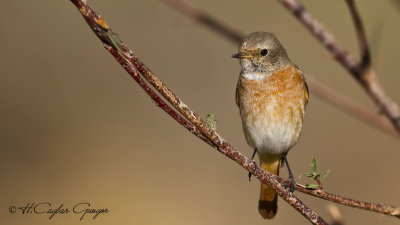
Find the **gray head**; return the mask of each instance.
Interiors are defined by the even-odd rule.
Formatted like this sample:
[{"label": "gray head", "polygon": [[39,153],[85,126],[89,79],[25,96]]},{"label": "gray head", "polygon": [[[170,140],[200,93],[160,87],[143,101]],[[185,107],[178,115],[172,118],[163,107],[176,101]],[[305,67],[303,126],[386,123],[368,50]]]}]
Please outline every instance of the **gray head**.
[{"label": "gray head", "polygon": [[242,73],[252,73],[259,74],[268,75],[278,70],[286,67],[293,64],[288,57],[286,51],[281,44],[277,39],[274,34],[266,32],[255,32],[245,37],[241,44],[239,48],[239,52],[233,55],[234,58],[239,58],[242,66]]}]

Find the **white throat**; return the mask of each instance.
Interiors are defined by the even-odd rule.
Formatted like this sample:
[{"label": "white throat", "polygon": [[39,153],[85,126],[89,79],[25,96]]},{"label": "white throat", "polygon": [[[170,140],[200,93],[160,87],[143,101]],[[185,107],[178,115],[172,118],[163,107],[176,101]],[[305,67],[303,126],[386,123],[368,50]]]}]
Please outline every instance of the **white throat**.
[{"label": "white throat", "polygon": [[241,76],[245,78],[245,79],[252,80],[263,80],[267,77],[266,76],[260,73],[241,73]]}]

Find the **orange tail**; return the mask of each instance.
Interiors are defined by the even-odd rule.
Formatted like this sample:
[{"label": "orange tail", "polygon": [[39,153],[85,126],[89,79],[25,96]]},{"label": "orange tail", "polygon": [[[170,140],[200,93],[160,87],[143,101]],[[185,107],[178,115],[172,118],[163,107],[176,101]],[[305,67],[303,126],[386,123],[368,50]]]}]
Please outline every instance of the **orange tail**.
[{"label": "orange tail", "polygon": [[[277,194],[265,184],[261,183],[261,189],[258,210],[259,208],[259,212],[263,218],[268,219],[272,219],[275,215],[277,212]],[[260,158],[260,160],[261,168],[267,171],[276,175],[279,175],[279,171],[280,163],[282,156],[280,155],[267,155],[269,156],[264,158]]]}]

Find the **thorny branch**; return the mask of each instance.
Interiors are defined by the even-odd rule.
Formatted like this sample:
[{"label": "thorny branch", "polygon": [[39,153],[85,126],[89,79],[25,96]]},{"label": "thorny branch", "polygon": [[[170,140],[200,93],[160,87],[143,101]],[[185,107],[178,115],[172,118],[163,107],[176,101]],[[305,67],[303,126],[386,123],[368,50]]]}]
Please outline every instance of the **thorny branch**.
[{"label": "thorny branch", "polygon": [[[281,178],[271,174],[259,168],[251,161],[237,151],[204,123],[199,116],[178,99],[134,54],[105,23],[100,15],[95,12],[83,2],[79,0],[71,0],[78,8],[86,20],[88,24],[103,43],[105,48],[111,53],[124,68],[139,84],[149,95],[154,100],[155,104],[161,108],[191,132],[204,141],[251,172],[254,176],[270,186],[279,195],[293,207],[314,224],[325,224],[327,223],[291,193],[287,191],[282,184],[285,183]],[[157,89],[181,114],[185,116],[187,121],[165,103],[157,94],[153,92],[140,76],[139,72],[143,75],[145,79]],[[321,191],[319,193],[312,193],[316,190],[309,190],[297,184],[296,189],[309,194],[329,200],[334,199],[341,199],[342,197],[330,194],[321,195]],[[395,216],[399,216],[400,212],[399,208],[383,205],[379,205],[386,209],[382,211],[372,210]],[[360,208],[364,208],[365,203],[360,202]],[[375,206],[369,208],[374,208],[378,204],[366,203]],[[342,201],[338,203],[345,204]],[[356,200],[348,199],[352,201]]]},{"label": "thorny branch", "polygon": [[[307,83],[308,83],[311,90],[311,93],[317,96],[326,102],[340,109],[358,119],[394,137],[398,138],[400,137],[395,127],[389,120],[373,111],[355,102],[347,97],[328,87],[314,78],[310,74],[306,74]],[[184,15],[224,37],[238,44],[240,43],[244,36],[239,32],[223,24],[204,12],[182,0],[161,0]],[[213,26],[209,24],[219,24],[219,26]],[[223,29],[219,29],[222,25]],[[207,23],[203,21],[209,21]]]},{"label": "thorny branch", "polygon": [[355,3],[351,0],[345,0],[348,4],[353,18],[360,43],[362,58],[361,62],[357,63],[352,56],[347,53],[336,40],[332,34],[315,18],[305,9],[305,7],[295,0],[277,0],[280,2],[291,12],[296,16],[301,23],[332,53],[334,57],[344,68],[348,70],[380,108],[384,114],[388,117],[395,127],[398,132],[400,132],[400,108],[386,93],[378,81],[377,77],[370,64],[369,52],[367,43],[361,21],[355,7]]}]

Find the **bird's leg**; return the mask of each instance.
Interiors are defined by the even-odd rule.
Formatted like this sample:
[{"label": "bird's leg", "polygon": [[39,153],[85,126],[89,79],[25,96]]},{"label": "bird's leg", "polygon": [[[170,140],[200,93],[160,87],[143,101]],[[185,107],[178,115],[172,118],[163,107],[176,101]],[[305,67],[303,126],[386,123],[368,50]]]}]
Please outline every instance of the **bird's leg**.
[{"label": "bird's leg", "polygon": [[[255,155],[257,151],[257,148],[255,148],[251,158],[251,161],[255,164],[253,165],[257,166],[256,162],[254,160]],[[251,172],[249,172],[248,177],[249,177],[249,181],[251,181],[251,176],[252,176]]]},{"label": "bird's leg", "polygon": [[295,183],[294,178],[288,163],[287,157],[287,153],[283,153],[282,158],[284,162],[284,164],[286,164],[289,174],[288,180],[290,183],[290,192],[294,192],[296,184]]}]

